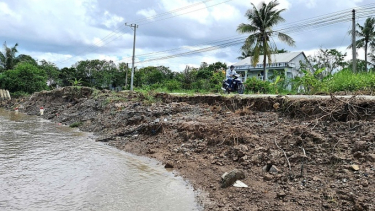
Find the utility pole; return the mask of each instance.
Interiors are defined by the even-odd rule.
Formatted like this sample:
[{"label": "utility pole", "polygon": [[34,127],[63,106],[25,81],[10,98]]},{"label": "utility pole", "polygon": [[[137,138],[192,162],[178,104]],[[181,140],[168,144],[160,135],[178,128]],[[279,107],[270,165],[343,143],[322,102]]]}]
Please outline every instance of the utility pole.
[{"label": "utility pole", "polygon": [[353,8],[352,13],[352,55],[353,53],[352,57],[353,65],[352,69],[353,67],[353,72],[356,73],[356,40],[355,19],[355,11]]},{"label": "utility pole", "polygon": [[128,75],[128,71],[129,67],[128,69],[128,63],[126,63],[125,76],[125,90],[127,86]]},{"label": "utility pole", "polygon": [[136,35],[136,30],[138,27],[138,25],[137,24],[133,24],[129,25],[126,23],[124,24],[127,26],[131,26],[129,27],[133,28],[134,34],[133,49],[132,64],[131,79],[131,81],[130,90],[133,91],[133,87],[134,75],[134,65],[135,55],[135,51]]}]

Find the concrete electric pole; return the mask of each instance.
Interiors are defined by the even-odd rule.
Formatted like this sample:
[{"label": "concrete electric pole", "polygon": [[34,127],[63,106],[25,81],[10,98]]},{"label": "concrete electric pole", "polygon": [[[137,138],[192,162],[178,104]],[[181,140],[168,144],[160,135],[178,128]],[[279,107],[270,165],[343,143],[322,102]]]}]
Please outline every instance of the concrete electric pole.
[{"label": "concrete electric pole", "polygon": [[353,8],[352,13],[352,55],[353,53],[352,58],[353,64],[352,69],[353,67],[353,73],[356,73],[356,32],[355,27],[356,29],[355,24],[355,11]]},{"label": "concrete electric pole", "polygon": [[136,35],[136,30],[138,27],[138,25],[137,24],[133,24],[129,25],[126,23],[124,24],[127,26],[131,26],[129,27],[133,28],[134,33],[133,50],[132,62],[131,79],[130,90],[133,91],[133,87],[134,75],[134,65],[135,55],[135,51]]}]

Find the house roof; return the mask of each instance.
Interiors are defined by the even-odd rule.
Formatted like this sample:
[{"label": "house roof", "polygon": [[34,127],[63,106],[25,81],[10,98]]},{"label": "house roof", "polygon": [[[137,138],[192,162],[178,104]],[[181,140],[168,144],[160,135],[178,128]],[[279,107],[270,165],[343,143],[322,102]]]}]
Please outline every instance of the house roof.
[{"label": "house roof", "polygon": [[[274,63],[290,62],[295,58],[301,54],[302,54],[306,57],[303,52],[287,52],[289,53],[271,54],[271,58],[273,64]],[[251,65],[251,57],[248,57],[244,59],[232,65],[237,66]],[[259,63],[257,64],[263,64],[263,55],[260,55],[259,58]],[[268,58],[266,61],[266,64],[268,64]]]}]

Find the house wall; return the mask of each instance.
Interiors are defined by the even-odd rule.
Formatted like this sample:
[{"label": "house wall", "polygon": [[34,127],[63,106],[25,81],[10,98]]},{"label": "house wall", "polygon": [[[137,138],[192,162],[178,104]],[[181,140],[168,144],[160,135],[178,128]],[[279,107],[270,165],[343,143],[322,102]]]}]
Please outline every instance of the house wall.
[{"label": "house wall", "polygon": [[[268,71],[268,77],[272,76],[274,71],[278,71],[285,70],[285,73],[286,77],[290,78],[294,78],[297,76],[301,76],[300,69],[300,61],[307,63],[307,61],[303,53],[301,53],[288,63],[290,64],[288,65],[285,64],[289,64],[284,62],[282,63],[272,64],[271,67],[267,67]],[[247,74],[247,78],[251,78],[254,77],[258,78],[258,74],[262,73],[262,69],[258,69],[260,66],[256,69],[248,70],[250,69],[244,70],[249,67],[241,66],[235,71],[239,72],[244,73],[244,71],[248,71]],[[291,64],[292,63],[295,65],[291,66]]]},{"label": "house wall", "polygon": [[300,70],[301,64],[300,66],[300,61],[303,61],[301,62],[306,63],[307,61],[304,55],[302,53],[300,54],[295,58],[294,58],[291,62],[295,64],[295,68],[294,66],[291,71],[293,75],[293,78],[297,76],[300,76],[301,75]]}]

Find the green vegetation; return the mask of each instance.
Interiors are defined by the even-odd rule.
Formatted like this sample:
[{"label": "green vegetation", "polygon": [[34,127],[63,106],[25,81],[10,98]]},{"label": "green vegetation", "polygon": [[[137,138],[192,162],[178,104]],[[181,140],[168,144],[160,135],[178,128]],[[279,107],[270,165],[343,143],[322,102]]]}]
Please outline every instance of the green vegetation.
[{"label": "green vegetation", "polygon": [[13,70],[8,70],[0,75],[0,87],[7,89],[11,92],[25,92],[30,94],[39,91],[47,89],[47,76],[44,70],[40,69],[37,67],[29,63],[18,63]]},{"label": "green vegetation", "polygon": [[[356,48],[364,48],[365,52],[365,64],[368,64],[367,55],[368,57],[368,51],[369,45],[371,46],[374,51],[375,43],[375,18],[371,17],[367,18],[363,26],[357,23],[357,27],[360,29],[355,31],[356,37],[359,37],[355,44],[356,44]],[[365,71],[368,72],[367,65],[365,67]],[[352,49],[352,46],[347,47]],[[352,34],[351,30],[349,33]]]},{"label": "green vegetation", "polygon": [[251,23],[249,24],[245,24],[243,23],[238,26],[237,31],[241,33],[250,33],[249,37],[246,40],[242,48],[243,51],[247,51],[251,49],[253,53],[252,60],[252,65],[255,66],[258,64],[260,54],[263,54],[263,66],[264,80],[268,79],[267,75],[266,66],[266,60],[268,57],[268,62],[271,63],[271,54],[278,51],[271,36],[277,36],[279,40],[286,43],[290,46],[295,46],[295,41],[291,37],[286,34],[277,31],[273,31],[272,28],[279,23],[285,21],[280,15],[281,12],[285,11],[285,9],[277,10],[276,8],[279,4],[278,0],[274,0],[266,4],[264,1],[259,9],[252,3],[253,9],[249,9],[245,15]]},{"label": "green vegetation", "polygon": [[293,82],[294,87],[293,88],[295,92],[310,94],[325,93],[327,94],[332,93],[343,91],[347,92],[366,91],[373,93],[375,90],[375,72],[372,71],[367,73],[368,72],[353,73],[350,69],[345,69],[332,75],[322,78],[319,77],[319,74],[324,70],[322,69],[314,73],[308,71],[304,71],[305,75],[301,77],[296,78]]},{"label": "green vegetation", "polygon": [[69,125],[69,127],[74,128],[79,127],[84,123],[82,122],[74,122],[76,123],[71,123],[73,124]]},{"label": "green vegetation", "polygon": [[[356,60],[357,71],[353,74],[352,61],[345,61],[346,54],[334,49],[319,49],[318,53],[308,58],[307,64],[301,64],[298,77],[291,78],[287,77],[284,71],[275,72],[267,79],[271,81],[262,81],[256,78],[247,78],[245,85],[245,93],[250,94],[264,93],[277,94],[293,94],[297,93],[310,94],[324,93],[366,91],[373,92],[375,88],[375,18],[368,18],[363,25],[357,24],[356,39],[356,48],[364,48],[366,56],[364,60]],[[108,96],[100,91],[105,89],[116,90],[128,90],[130,86],[130,69],[126,63],[116,64],[112,61],[100,60],[96,59],[92,60],[79,61],[70,67],[59,68],[53,63],[43,60],[37,61],[30,56],[22,54],[18,55],[17,43],[12,47],[8,47],[5,41],[0,52],[0,88],[9,90],[14,97],[27,95],[36,92],[61,87],[71,86],[70,93],[73,98],[82,96],[82,86],[93,88],[93,96],[96,98]],[[227,68],[227,64],[219,61],[211,64],[202,62],[199,68],[187,67],[183,70],[172,71],[168,66],[151,66],[135,69],[134,76],[134,90],[139,92],[139,99],[149,105],[156,101],[154,94],[159,92],[192,94],[197,93],[222,93],[221,87]],[[266,67],[266,59],[271,62],[270,54],[288,52],[284,49],[278,50],[272,38],[277,36],[281,41],[291,46],[295,45],[294,40],[285,34],[271,29],[284,20],[280,15],[285,9],[276,9],[279,5],[278,0],[272,0],[268,4],[262,3],[258,9],[253,3],[252,8],[247,11],[246,16],[249,22],[248,24],[242,23],[237,28],[238,33],[248,33],[249,35],[242,46],[240,60],[252,55],[252,65],[259,63],[259,56],[263,53],[263,72]],[[125,96],[111,94],[115,97],[106,99],[106,103],[117,101],[128,100]],[[266,70],[264,75],[267,80]]]}]

